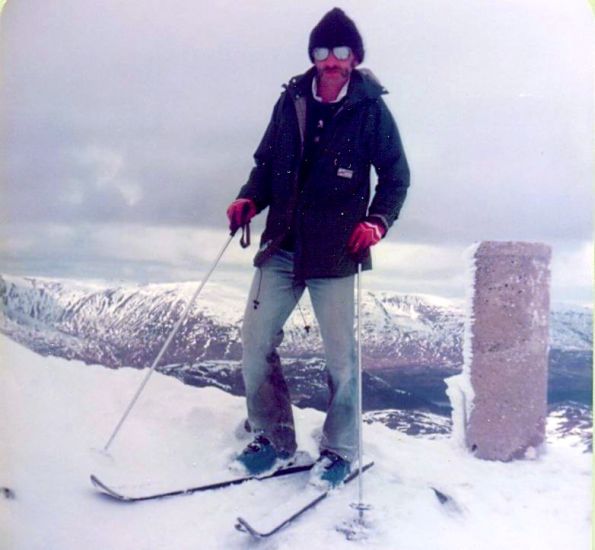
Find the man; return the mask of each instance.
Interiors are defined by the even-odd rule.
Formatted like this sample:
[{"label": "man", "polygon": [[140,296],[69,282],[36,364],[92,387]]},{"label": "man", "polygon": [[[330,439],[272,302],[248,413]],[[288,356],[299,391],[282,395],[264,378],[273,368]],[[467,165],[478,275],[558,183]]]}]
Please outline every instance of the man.
[{"label": "man", "polygon": [[[276,350],[283,337],[283,325],[307,287],[324,343],[330,396],[318,460],[311,473],[312,483],[335,487],[349,474],[357,451],[357,372],[354,331],[354,279],[360,261],[364,270],[372,267],[368,249],[380,241],[397,217],[409,186],[409,171],[397,127],[380,95],[387,93],[369,72],[354,68],[365,59],[362,39],[354,23],[337,7],[326,14],[310,34],[308,53],[314,65],[305,74],[291,79],[276,104],[269,124],[255,155],[255,163],[248,180],[227,212],[232,230],[248,223],[253,216],[269,207],[266,225],[254,263],[257,268],[250,292],[242,328],[243,351],[242,366],[247,398],[248,419],[255,438],[235,460],[251,474],[260,474],[291,462],[297,447],[290,399]],[[374,165],[379,181],[370,204],[370,165]]]}]

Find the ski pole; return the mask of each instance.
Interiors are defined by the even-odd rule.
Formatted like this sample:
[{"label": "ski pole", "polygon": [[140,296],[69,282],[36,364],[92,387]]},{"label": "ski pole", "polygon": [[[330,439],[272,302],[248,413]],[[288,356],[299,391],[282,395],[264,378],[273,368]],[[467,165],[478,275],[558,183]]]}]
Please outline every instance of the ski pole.
[{"label": "ski pole", "polygon": [[363,410],[362,387],[362,368],[361,345],[362,326],[361,319],[361,262],[358,263],[357,282],[357,346],[358,390],[357,418],[358,424],[358,466],[359,470],[358,477],[358,493],[359,497],[358,508],[360,521],[362,520],[364,511],[363,502],[363,477],[362,473],[363,461],[363,439],[362,418]]},{"label": "ski pole", "polygon": [[362,272],[361,267],[361,262],[358,262],[357,281],[357,300],[356,304],[357,316],[356,330],[357,342],[357,408],[358,454],[358,503],[352,505],[358,512],[358,518],[360,526],[364,526],[363,516],[365,511],[370,509],[370,506],[364,503],[363,486],[363,386],[362,347],[362,328],[361,311],[362,293],[361,276]]},{"label": "ski pole", "polygon": [[103,449],[106,453],[139,397],[153,372],[168,348],[178,330],[186,318],[193,304],[218,264],[225,251],[231,242],[239,227],[232,230],[229,237],[219,253],[211,268],[203,279],[186,306],[182,314],[176,323],[139,387],[130,403],[126,409],[122,417],[117,424],[112,434]]}]

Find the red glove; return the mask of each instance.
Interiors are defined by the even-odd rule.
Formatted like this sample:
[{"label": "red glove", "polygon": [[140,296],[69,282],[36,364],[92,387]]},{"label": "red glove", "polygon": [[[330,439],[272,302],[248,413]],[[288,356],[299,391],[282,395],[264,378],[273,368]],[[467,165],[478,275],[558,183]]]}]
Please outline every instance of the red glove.
[{"label": "red glove", "polygon": [[241,227],[249,223],[252,218],[256,215],[256,204],[250,199],[239,198],[231,203],[227,210],[227,216],[229,220],[229,227],[232,232],[234,232]]},{"label": "red glove", "polygon": [[379,223],[372,221],[362,221],[357,224],[348,242],[348,249],[351,254],[356,256],[363,252],[368,248],[378,243],[382,238],[385,232],[384,227]]}]

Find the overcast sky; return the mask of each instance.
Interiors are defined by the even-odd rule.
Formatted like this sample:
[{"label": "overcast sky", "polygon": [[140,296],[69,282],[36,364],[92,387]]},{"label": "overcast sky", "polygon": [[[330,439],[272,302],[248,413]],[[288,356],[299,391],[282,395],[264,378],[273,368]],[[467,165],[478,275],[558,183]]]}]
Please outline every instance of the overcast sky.
[{"label": "overcast sky", "polygon": [[[366,63],[390,92],[386,100],[398,123],[412,172],[412,185],[400,219],[376,251],[376,270],[367,280],[373,288],[462,296],[462,249],[483,239],[540,241],[553,245],[553,299],[590,302],[592,297],[593,66],[593,16],[587,0],[451,0],[310,2],[255,0],[247,2],[188,0],[155,1],[89,0],[7,0],[0,24],[0,71],[2,223],[0,227],[0,272],[40,275],[155,281],[198,279],[226,239],[225,209],[249,174],[253,155],[284,82],[308,68],[307,45],[309,32],[326,11],[338,4],[354,19],[365,41]],[[247,253],[235,245],[224,258],[218,280],[246,284],[255,246]]]}]

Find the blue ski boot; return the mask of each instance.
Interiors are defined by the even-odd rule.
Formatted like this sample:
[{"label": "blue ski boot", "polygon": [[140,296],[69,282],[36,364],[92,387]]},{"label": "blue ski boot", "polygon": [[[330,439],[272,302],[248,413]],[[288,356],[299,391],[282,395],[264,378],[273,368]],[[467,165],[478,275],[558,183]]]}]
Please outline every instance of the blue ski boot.
[{"label": "blue ski boot", "polygon": [[237,470],[236,465],[244,469],[247,474],[256,476],[268,473],[275,470],[290,465],[292,457],[288,454],[284,453],[278,453],[269,440],[264,435],[257,435],[253,441],[236,457],[232,469]]},{"label": "blue ski boot", "polygon": [[351,470],[351,463],[345,460],[334,452],[327,450],[323,450],[312,469],[310,477],[310,484],[322,489],[330,489],[335,487],[342,483],[349,474]]}]

